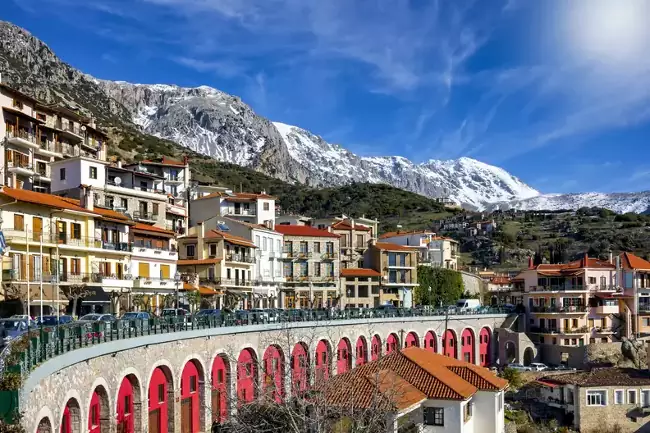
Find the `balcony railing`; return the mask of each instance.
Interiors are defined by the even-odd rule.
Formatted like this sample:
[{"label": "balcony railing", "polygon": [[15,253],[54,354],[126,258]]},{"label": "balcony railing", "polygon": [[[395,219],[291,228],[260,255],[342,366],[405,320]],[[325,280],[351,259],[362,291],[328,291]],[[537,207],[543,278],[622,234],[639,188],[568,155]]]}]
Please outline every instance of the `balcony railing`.
[{"label": "balcony railing", "polygon": [[256,261],[255,257],[250,256],[246,255],[232,253],[226,255],[226,261],[229,261],[245,263],[255,263]]},{"label": "balcony railing", "polygon": [[335,258],[339,255],[335,252],[330,251],[322,254],[321,257],[324,260],[330,260],[337,259]]},{"label": "balcony railing", "polygon": [[42,177],[51,177],[50,173],[48,173],[47,167],[37,167],[36,171],[35,169],[36,174],[37,174]]},{"label": "balcony railing", "polygon": [[108,242],[102,241],[102,249],[118,251],[130,252],[131,250],[131,244],[124,242],[116,242],[118,243]]},{"label": "balcony railing", "polygon": [[530,307],[530,311],[536,313],[583,313],[587,312],[587,306],[581,305],[576,306],[534,306]]},{"label": "balcony railing", "polygon": [[133,218],[136,219],[150,221],[154,221],[158,219],[158,214],[156,213],[147,212],[135,211],[133,214]]},{"label": "balcony railing", "polygon": [[589,332],[589,328],[586,326],[574,328],[567,328],[563,329],[559,328],[550,328],[534,326],[530,326],[530,333],[557,334],[578,334],[585,333]]},{"label": "balcony railing", "polygon": [[16,132],[16,128],[7,128],[6,133],[7,139],[16,138],[20,138],[35,144],[36,142],[35,135],[26,130],[19,128]]},{"label": "balcony railing", "polygon": [[28,162],[17,160],[13,160],[11,161],[7,161],[7,164],[8,168],[19,168],[28,170],[32,171],[33,169],[33,165]]},{"label": "balcony railing", "polygon": [[560,291],[558,292],[569,291],[584,291],[588,289],[584,286],[568,286],[550,285],[548,286],[529,286],[528,292],[553,292]]},{"label": "balcony railing", "polygon": [[332,282],[336,281],[337,277],[333,275],[325,276],[307,276],[293,275],[285,276],[286,282],[293,283],[308,282],[321,283]]},{"label": "balcony railing", "polygon": [[311,258],[312,256],[312,252],[308,250],[294,250],[284,247],[282,251],[283,253],[287,255],[288,258]]},{"label": "balcony railing", "polygon": [[225,215],[236,215],[251,216],[255,216],[256,214],[256,208],[239,209],[231,208],[227,208],[225,211]]}]

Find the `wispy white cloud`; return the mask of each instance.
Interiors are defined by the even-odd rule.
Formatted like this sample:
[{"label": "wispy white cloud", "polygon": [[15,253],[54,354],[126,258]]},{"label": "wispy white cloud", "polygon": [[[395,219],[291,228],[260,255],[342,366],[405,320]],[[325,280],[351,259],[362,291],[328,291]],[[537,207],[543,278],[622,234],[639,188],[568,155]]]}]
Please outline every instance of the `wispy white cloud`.
[{"label": "wispy white cloud", "polygon": [[227,60],[206,61],[200,59],[185,57],[173,57],[172,60],[177,63],[200,72],[209,72],[225,78],[231,78],[245,73],[246,69],[244,65],[233,61]]}]

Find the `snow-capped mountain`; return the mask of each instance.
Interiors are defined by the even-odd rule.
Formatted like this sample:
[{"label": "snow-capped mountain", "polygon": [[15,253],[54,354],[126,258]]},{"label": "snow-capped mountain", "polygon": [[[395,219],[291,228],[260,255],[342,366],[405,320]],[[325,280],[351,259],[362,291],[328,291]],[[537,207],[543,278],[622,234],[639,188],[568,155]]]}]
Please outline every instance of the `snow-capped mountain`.
[{"label": "snow-capped mountain", "polygon": [[559,194],[547,194],[541,195],[527,199],[503,203],[497,203],[487,206],[487,210],[501,209],[540,210],[553,210],[578,209],[582,207],[599,207],[606,208],[619,213],[635,212],[636,213],[650,213],[650,191],[633,193],[599,193],[595,192],[587,193]]}]

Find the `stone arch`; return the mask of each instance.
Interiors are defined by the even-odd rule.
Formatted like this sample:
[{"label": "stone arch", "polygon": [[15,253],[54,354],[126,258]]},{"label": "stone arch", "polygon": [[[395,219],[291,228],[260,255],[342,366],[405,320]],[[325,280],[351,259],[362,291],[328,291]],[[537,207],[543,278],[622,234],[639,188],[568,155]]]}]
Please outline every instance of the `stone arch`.
[{"label": "stone arch", "polygon": [[489,327],[484,327],[480,330],[479,337],[479,365],[485,367],[489,367],[492,362],[492,344],[491,340],[492,332]]},{"label": "stone arch", "polygon": [[36,433],[53,433],[53,430],[52,423],[49,417],[45,416],[46,417],[42,417],[38,423],[36,430]]},{"label": "stone arch", "polygon": [[54,433],[54,427],[52,422],[55,418],[51,410],[48,406],[45,406],[40,409],[38,413],[34,419],[29,421],[32,422],[37,421],[33,426],[33,432],[38,433]]},{"label": "stone arch", "polygon": [[193,357],[184,363],[181,373],[180,382],[181,414],[181,421],[182,431],[193,433],[205,430],[205,412],[202,407],[205,401],[205,375],[202,362]]},{"label": "stone arch", "polygon": [[437,337],[434,331],[430,330],[426,333],[424,340],[424,347],[425,349],[434,353],[437,353]]},{"label": "stone arch", "polygon": [[523,363],[525,366],[529,366],[532,362],[534,362],[535,357],[534,350],[530,347],[526,347],[524,350],[523,359]]},{"label": "stone arch", "polygon": [[382,341],[380,336],[375,334],[372,338],[371,343],[371,360],[374,361],[378,359],[382,356]]},{"label": "stone arch", "polygon": [[462,360],[475,365],[475,334],[473,328],[465,328],[461,334],[461,348]]},{"label": "stone arch", "polygon": [[323,339],[318,342],[316,347],[315,370],[315,380],[320,382],[320,381],[328,379],[330,376],[331,354],[332,351],[330,341]]},{"label": "stone arch", "polygon": [[407,335],[405,339],[405,347],[419,347],[420,345],[419,337],[415,331],[410,331]]},{"label": "stone arch", "polygon": [[342,337],[337,346],[337,374],[341,374],[351,370],[352,366],[352,362],[351,343],[347,337]]},{"label": "stone arch", "polygon": [[360,366],[365,364],[368,362],[367,343],[366,337],[362,335],[358,337],[356,344],[356,366]]},{"label": "stone arch", "polygon": [[87,425],[88,429],[88,433],[110,433],[111,415],[111,407],[107,389],[104,379],[99,379],[95,382],[103,382],[104,384],[100,383],[93,386],[89,401],[88,410],[88,420]]},{"label": "stone arch", "polygon": [[398,338],[397,334],[393,333],[390,333],[387,338],[386,341],[386,353],[387,355],[393,352],[394,351],[400,350],[399,338]]},{"label": "stone arch", "polygon": [[505,341],[505,353],[506,363],[513,363],[516,359],[517,356],[515,343],[511,341],[507,341],[506,343]]},{"label": "stone arch", "polygon": [[81,407],[79,402],[81,399],[78,392],[71,390],[66,394],[65,404],[61,413],[61,419],[59,433],[80,433],[85,430],[85,427],[82,428],[82,422]]},{"label": "stone arch", "polygon": [[303,342],[298,342],[294,347],[291,354],[291,366],[292,370],[291,375],[292,379],[292,387],[291,391],[293,396],[300,395],[309,389],[310,370],[309,347]]},{"label": "stone arch", "polygon": [[258,385],[258,358],[254,349],[250,348],[243,348],[239,355],[237,362],[237,400],[239,405],[252,402],[257,397],[256,392]]},{"label": "stone arch", "polygon": [[141,382],[134,372],[122,376],[122,380],[118,388],[115,404],[115,408],[117,428],[120,433],[133,433],[140,430],[142,423],[142,401]]},{"label": "stone arch", "polygon": [[456,359],[457,357],[457,337],[456,332],[452,329],[447,329],[443,334],[442,345],[444,355]]},{"label": "stone arch", "polygon": [[174,406],[175,402],[174,389],[174,378],[172,370],[166,361],[161,360],[153,369],[149,377],[148,388],[148,431],[156,431],[160,433],[170,433],[174,431]]},{"label": "stone arch", "polygon": [[230,362],[226,354],[220,353],[213,358],[211,374],[212,383],[211,400],[212,421],[222,422],[226,420],[229,412],[229,401],[231,386],[231,381]]},{"label": "stone arch", "polygon": [[264,380],[263,385],[264,395],[277,403],[281,403],[284,399],[285,395],[284,377],[285,373],[285,355],[281,348],[277,345],[270,345],[266,350],[263,356],[263,366]]}]

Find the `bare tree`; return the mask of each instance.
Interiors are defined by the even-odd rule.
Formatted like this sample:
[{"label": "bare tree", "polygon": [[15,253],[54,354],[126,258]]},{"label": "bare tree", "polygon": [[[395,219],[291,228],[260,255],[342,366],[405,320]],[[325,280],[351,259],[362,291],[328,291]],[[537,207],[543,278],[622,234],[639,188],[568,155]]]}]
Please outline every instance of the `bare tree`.
[{"label": "bare tree", "polygon": [[73,284],[68,286],[62,286],[61,289],[64,295],[70,301],[72,301],[72,314],[75,315],[77,311],[78,301],[91,295],[91,293],[87,288],[86,284]]}]

